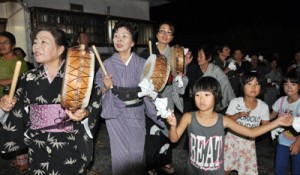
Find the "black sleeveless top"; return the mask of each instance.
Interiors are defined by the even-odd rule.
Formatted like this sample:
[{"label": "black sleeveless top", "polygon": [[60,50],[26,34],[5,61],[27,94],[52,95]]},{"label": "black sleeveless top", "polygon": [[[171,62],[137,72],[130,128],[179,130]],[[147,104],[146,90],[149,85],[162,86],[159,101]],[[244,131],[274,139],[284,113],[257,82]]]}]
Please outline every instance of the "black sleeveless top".
[{"label": "black sleeveless top", "polygon": [[212,126],[208,127],[202,125],[197,121],[196,117],[195,112],[192,112],[192,117],[191,122],[188,128],[189,146],[189,154],[187,166],[187,175],[198,175],[202,174],[209,175],[224,175],[224,137],[225,133],[223,123],[223,116],[220,114],[218,114],[218,119],[216,123]]}]

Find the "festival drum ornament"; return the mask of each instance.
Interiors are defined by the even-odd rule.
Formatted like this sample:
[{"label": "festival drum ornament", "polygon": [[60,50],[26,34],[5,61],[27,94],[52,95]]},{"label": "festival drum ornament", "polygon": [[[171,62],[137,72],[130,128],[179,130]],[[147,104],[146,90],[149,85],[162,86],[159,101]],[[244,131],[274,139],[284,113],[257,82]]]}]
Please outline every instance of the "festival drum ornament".
[{"label": "festival drum ornament", "polygon": [[170,71],[170,67],[167,62],[167,60],[165,56],[160,54],[154,55],[156,54],[151,54],[148,58],[144,66],[142,75],[140,80],[143,80],[145,78],[152,80],[152,82],[154,86],[154,91],[159,92],[163,90],[166,84],[169,77]]},{"label": "festival drum ornament", "polygon": [[186,71],[186,67],[184,55],[184,47],[183,47],[180,45],[176,44],[170,48],[170,56],[171,68],[171,72],[173,76],[178,75],[176,74],[180,73],[184,74]]},{"label": "festival drum ornament", "polygon": [[69,109],[73,112],[77,109],[82,108],[86,108],[89,102],[93,84],[94,76],[94,72],[95,58],[94,54],[90,51],[83,45],[72,47],[68,49],[63,80],[61,95],[61,103],[62,107]]}]

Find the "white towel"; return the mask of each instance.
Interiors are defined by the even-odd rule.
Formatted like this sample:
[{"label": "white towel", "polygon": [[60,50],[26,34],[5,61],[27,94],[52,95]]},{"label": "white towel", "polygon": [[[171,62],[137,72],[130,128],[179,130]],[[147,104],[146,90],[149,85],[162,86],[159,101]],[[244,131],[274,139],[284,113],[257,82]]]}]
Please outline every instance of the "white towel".
[{"label": "white towel", "polygon": [[156,107],[157,112],[157,116],[159,116],[159,115],[163,118],[165,118],[170,115],[171,115],[172,111],[169,109],[167,109],[168,101],[168,99],[166,98],[156,98],[155,102],[154,103]]},{"label": "white towel", "polygon": [[184,55],[186,55],[186,53],[190,50],[188,48],[184,48]]},{"label": "white towel", "polygon": [[179,75],[178,74],[175,78],[175,82],[176,80],[178,82],[178,86],[179,88],[183,87],[183,81],[181,76]]},{"label": "white towel", "polygon": [[248,56],[250,55],[246,55],[245,57],[245,61],[246,60],[250,62],[253,60]]},{"label": "white towel", "polygon": [[277,135],[278,135],[284,131],[284,128],[278,127],[280,128],[276,128],[271,131],[271,136],[273,140],[275,139]]},{"label": "white towel", "polygon": [[137,85],[141,88],[142,91],[138,93],[138,97],[149,96],[153,99],[155,99],[157,97],[158,93],[154,91],[154,86],[151,79],[150,80],[145,78]]},{"label": "white towel", "polygon": [[236,61],[234,61],[230,62],[230,64],[228,66],[229,69],[235,71],[237,68],[235,62]]},{"label": "white towel", "polygon": [[293,124],[292,125],[295,130],[295,131],[300,132],[300,117],[294,117]]}]

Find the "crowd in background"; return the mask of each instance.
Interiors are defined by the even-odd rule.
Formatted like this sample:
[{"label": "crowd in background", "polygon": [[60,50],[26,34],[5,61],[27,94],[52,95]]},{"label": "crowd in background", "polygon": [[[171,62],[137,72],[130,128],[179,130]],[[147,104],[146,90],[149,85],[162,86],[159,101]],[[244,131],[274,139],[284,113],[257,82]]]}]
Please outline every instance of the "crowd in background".
[{"label": "crowd in background", "polygon": [[[70,131],[60,130],[63,134],[53,133],[51,129],[37,128],[42,132],[35,132],[29,121],[29,113],[25,110],[29,105],[33,111],[36,104],[43,105],[47,104],[60,112],[59,102],[55,101],[59,96],[62,83],[62,77],[68,46],[64,31],[54,27],[39,28],[34,35],[33,52],[38,66],[35,67],[31,64],[24,61],[26,54],[22,49],[17,48],[12,36],[4,32],[0,36],[0,72],[9,69],[11,78],[14,65],[8,65],[7,60],[22,61],[25,67],[22,71],[20,90],[16,95],[17,99],[23,101],[9,102],[15,106],[8,109],[2,100],[1,108],[5,112],[18,110],[22,113],[9,112],[10,118],[2,121],[3,127],[12,124],[22,129],[12,133],[14,139],[21,138],[15,143],[22,148],[30,148],[30,171],[59,172],[85,174],[87,165],[93,154],[85,148],[91,148],[91,138],[86,127],[94,130],[100,116],[105,119],[112,147],[112,169],[114,175],[121,174],[139,175],[145,168],[149,175],[155,175],[159,170],[171,175],[176,171],[172,164],[172,144],[169,139],[167,123],[156,117],[156,111],[153,102],[147,97],[137,100],[138,86],[145,62],[151,54],[148,48],[142,53],[135,52],[134,48],[136,44],[138,32],[136,28],[129,23],[116,23],[113,33],[113,41],[115,53],[103,62],[108,71],[108,76],[98,64],[95,71],[96,75],[92,100],[87,109],[79,109],[75,112],[65,111],[64,115],[71,117],[73,121],[66,121],[72,127]],[[195,54],[187,51],[184,56],[186,71],[176,74],[170,74],[166,86],[159,96],[168,98],[169,104],[168,108],[177,111],[180,116],[186,113],[199,110],[193,95],[194,86],[202,77],[213,77],[220,83],[221,103],[213,107],[216,112],[229,116],[240,124],[250,124],[244,121],[249,116],[258,118],[257,122],[251,123],[251,127],[256,127],[262,124],[266,124],[280,114],[278,99],[283,96],[287,96],[287,104],[290,97],[298,104],[298,91],[290,95],[288,89],[295,84],[300,85],[299,79],[300,73],[300,50],[296,50],[290,66],[285,70],[279,66],[280,57],[276,54],[270,55],[263,55],[258,52],[247,53],[243,50],[251,50],[251,48],[232,48],[226,43],[217,43],[213,45],[200,45]],[[240,145],[248,145],[247,150],[253,151],[242,156],[250,156],[251,161],[247,163],[254,167],[251,171],[245,168],[238,170],[234,164],[236,157],[230,157],[229,153],[233,148],[226,147],[225,152],[225,169],[227,173],[234,169],[235,171],[258,174],[253,141],[249,138],[242,138],[251,141],[245,142],[238,137],[232,136],[229,130],[225,137],[231,142],[224,142],[228,145],[236,141]],[[157,41],[153,45],[153,53],[164,55],[170,65],[170,45],[175,33],[175,29],[172,23],[165,21],[158,25],[156,32]],[[293,158],[295,164],[299,162],[297,154],[300,149],[300,144],[293,147],[294,143],[298,143],[295,134],[291,134],[293,141],[280,147],[282,151],[275,153],[285,157],[279,153],[286,152],[285,147],[291,146],[295,154]],[[65,154],[81,161],[71,165],[76,169],[69,169],[67,165],[60,165],[66,158],[58,156],[64,151],[70,151]],[[7,77],[0,77],[1,97],[3,89],[11,83],[11,79]],[[48,137],[56,137],[64,143],[61,149],[55,150],[54,141]],[[84,32],[79,35],[78,44],[83,39],[89,48],[89,36]],[[5,128],[0,131],[6,134],[5,144],[11,142],[10,132]],[[74,138],[86,136],[86,143],[78,143],[70,138]],[[33,91],[37,87],[47,87],[49,91]],[[89,118],[89,122],[85,127],[79,121]],[[40,164],[47,161],[53,165],[47,168]],[[151,136],[151,128],[157,128],[157,133]],[[136,95],[129,98],[124,96],[124,92]],[[1,148],[7,152],[14,151],[2,145]],[[47,145],[31,144],[42,140]],[[183,85],[179,87],[178,76],[182,79]],[[79,153],[85,154],[89,158],[83,158]],[[248,114],[240,109],[247,109]],[[25,172],[20,165],[20,171]],[[47,135],[44,131],[52,133]],[[45,151],[41,153],[40,147]],[[235,150],[242,152],[241,148]],[[31,135],[23,135],[24,132]],[[165,149],[162,155],[161,149]],[[29,167],[26,161],[26,169]],[[251,91],[250,86],[255,88]],[[27,140],[26,145],[23,139]],[[55,155],[59,157],[50,157]]]}]

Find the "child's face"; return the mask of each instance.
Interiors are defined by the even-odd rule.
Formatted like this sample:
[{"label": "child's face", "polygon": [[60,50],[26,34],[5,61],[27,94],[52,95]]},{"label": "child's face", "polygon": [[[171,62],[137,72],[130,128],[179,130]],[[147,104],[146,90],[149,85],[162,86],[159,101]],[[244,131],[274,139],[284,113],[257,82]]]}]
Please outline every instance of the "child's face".
[{"label": "child's face", "polygon": [[252,78],[254,79],[244,85],[244,96],[250,97],[254,97],[254,98],[258,96],[261,90],[261,86],[258,81],[257,78]]},{"label": "child's face", "polygon": [[284,92],[285,92],[287,96],[293,96],[298,95],[299,87],[300,87],[298,83],[293,83],[289,81],[291,80],[289,80],[283,85],[284,87]]},{"label": "child's face", "polygon": [[204,111],[208,110],[212,108],[214,108],[215,102],[215,98],[212,92],[204,91],[200,91],[195,94],[195,103],[199,110]]}]

